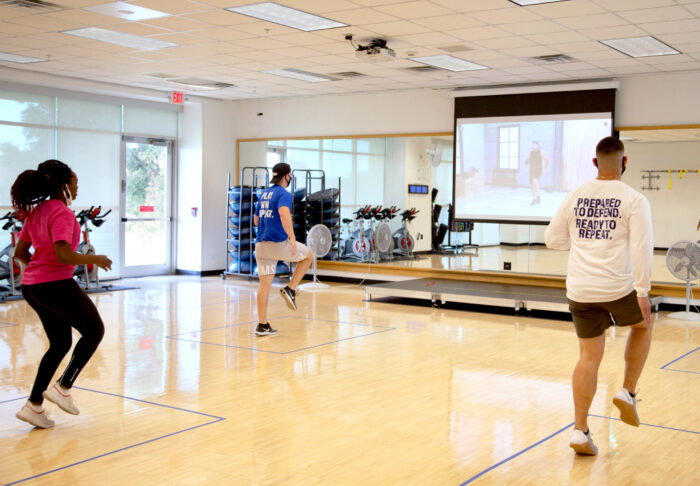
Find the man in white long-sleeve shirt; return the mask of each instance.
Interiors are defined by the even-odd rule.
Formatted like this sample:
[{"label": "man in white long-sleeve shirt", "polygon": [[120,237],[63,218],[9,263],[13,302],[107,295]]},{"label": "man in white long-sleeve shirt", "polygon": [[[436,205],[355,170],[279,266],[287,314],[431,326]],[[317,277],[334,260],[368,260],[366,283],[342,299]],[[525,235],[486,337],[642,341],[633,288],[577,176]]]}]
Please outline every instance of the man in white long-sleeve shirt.
[{"label": "man in white long-sleeve shirt", "polygon": [[638,427],[639,421],[636,409],[636,386],[650,348],[652,327],[650,302],[648,297],[653,249],[651,211],[647,198],[620,181],[628,159],[624,156],[624,145],[616,137],[606,137],[598,143],[593,163],[598,169],[598,177],[574,190],[564,200],[546,230],[545,241],[548,248],[570,250],[566,282],[569,304],[580,345],[580,356],[572,377],[575,414],[575,426],[569,445],[579,454],[596,455],[597,448],[591,439],[587,421],[589,409],[596,391],[598,369],[603,356],[605,344],[605,330],[611,325],[631,327],[625,353],[625,371],[622,389],[613,397],[613,402],[620,410],[622,421]]}]

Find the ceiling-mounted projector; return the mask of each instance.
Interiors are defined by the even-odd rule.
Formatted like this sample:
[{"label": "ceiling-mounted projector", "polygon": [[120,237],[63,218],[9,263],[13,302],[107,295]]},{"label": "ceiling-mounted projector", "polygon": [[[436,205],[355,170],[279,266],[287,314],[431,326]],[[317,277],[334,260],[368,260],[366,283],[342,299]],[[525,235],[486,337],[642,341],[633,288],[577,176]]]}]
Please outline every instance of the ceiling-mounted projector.
[{"label": "ceiling-mounted projector", "polygon": [[355,44],[353,41],[353,36],[349,34],[345,36],[345,40],[349,40],[355,49],[356,58],[357,57],[362,60],[378,62],[394,60],[396,56],[395,52],[387,46],[387,41],[383,39],[372,39],[369,44],[365,45]]}]

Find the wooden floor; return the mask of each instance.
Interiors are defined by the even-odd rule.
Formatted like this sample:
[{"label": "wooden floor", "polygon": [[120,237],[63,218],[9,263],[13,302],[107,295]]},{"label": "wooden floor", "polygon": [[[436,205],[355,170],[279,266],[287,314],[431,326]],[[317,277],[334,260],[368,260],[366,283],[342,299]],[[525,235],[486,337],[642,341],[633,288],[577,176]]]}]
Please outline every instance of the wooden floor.
[{"label": "wooden floor", "polygon": [[596,457],[576,457],[567,445],[573,420],[570,377],[579,349],[570,322],[522,316],[480,313],[391,302],[365,302],[362,288],[336,284],[329,290],[301,293],[298,312],[289,311],[275,290],[271,296],[270,323],[280,331],[278,336],[254,338],[256,281],[178,276],[121,281],[141,288],[93,296],[107,327],[104,341],[76,384],[74,395],[82,413],[72,417],[47,404],[57,426],[47,430],[35,430],[13,417],[28,395],[46,340],[37,316],[23,301],[0,304],[0,484],[65,485],[462,485],[699,485],[700,419],[700,328],[658,314],[651,353],[640,383],[640,428],[633,428],[618,421],[611,400],[621,385],[626,330],[610,331],[589,427],[601,453]]}]

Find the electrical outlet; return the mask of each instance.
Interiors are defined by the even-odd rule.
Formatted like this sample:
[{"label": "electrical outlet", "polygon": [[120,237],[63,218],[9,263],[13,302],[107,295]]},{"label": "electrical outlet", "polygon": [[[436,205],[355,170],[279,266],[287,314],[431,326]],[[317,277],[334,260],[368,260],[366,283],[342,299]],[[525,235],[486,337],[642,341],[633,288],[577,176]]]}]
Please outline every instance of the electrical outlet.
[{"label": "electrical outlet", "polygon": [[503,264],[504,270],[511,270],[511,262],[508,262],[504,261]]}]

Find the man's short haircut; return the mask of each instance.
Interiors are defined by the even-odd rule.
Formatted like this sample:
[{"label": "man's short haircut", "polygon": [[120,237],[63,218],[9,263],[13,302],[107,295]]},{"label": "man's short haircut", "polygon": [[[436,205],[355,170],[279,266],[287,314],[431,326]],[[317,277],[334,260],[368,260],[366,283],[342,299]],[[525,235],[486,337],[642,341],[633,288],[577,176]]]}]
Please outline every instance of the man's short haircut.
[{"label": "man's short haircut", "polygon": [[600,140],[596,147],[596,155],[607,156],[619,153],[624,153],[624,145],[619,139],[615,137],[610,136],[604,138]]}]

